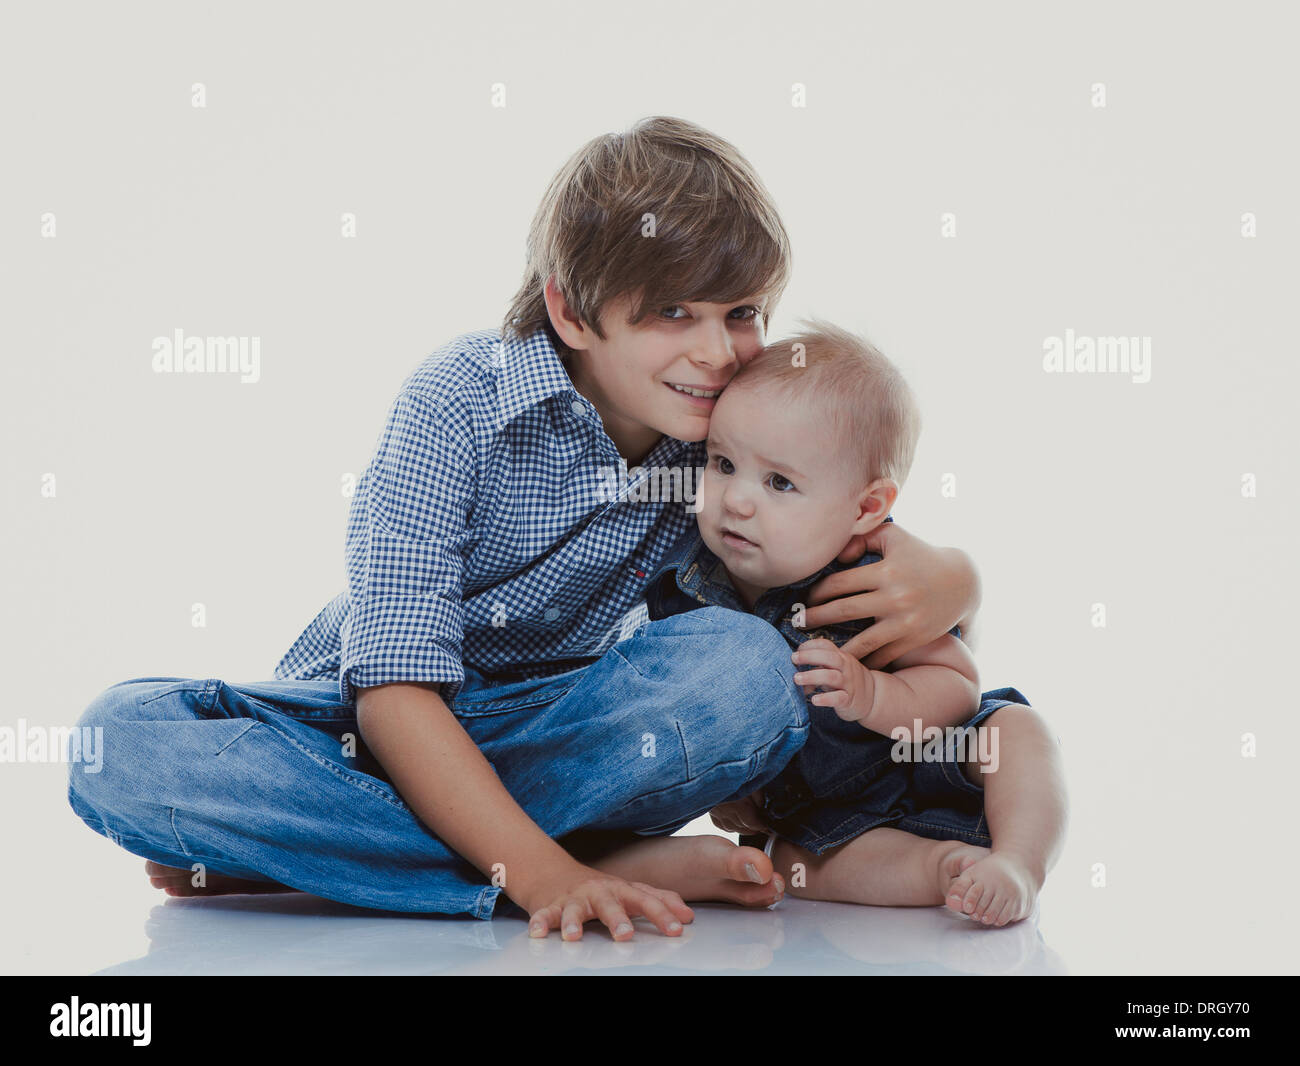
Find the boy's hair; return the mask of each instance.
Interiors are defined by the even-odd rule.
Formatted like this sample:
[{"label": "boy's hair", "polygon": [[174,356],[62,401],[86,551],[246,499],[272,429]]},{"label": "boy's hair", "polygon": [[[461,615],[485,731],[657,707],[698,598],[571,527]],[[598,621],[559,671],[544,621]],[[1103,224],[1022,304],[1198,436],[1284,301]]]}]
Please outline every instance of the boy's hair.
[{"label": "boy's hair", "polygon": [[[853,479],[860,479],[859,490],[877,478],[888,477],[902,487],[910,470],[921,428],[920,412],[910,386],[896,366],[865,339],[823,320],[814,318],[801,320],[801,332],[771,343],[735,374],[726,389],[775,385],[779,395],[791,403],[798,402],[824,422],[836,443],[835,455],[842,456]],[[803,345],[803,365],[796,365],[796,345]]]},{"label": "boy's hair", "polygon": [[[503,336],[525,337],[544,327],[562,359],[571,354],[552,328],[544,299],[545,282],[552,274],[570,307],[604,340],[599,315],[610,301],[627,294],[634,301],[629,324],[635,324],[656,309],[683,302],[727,303],[758,292],[769,295],[762,312],[763,329],[790,276],[791,256],[788,236],[768,191],[743,156],[729,143],[687,120],[647,116],[624,132],[598,136],[579,149],[555,175],[534,217],[528,237],[525,275],[503,322]],[[653,215],[653,237],[649,233],[647,215]]]}]

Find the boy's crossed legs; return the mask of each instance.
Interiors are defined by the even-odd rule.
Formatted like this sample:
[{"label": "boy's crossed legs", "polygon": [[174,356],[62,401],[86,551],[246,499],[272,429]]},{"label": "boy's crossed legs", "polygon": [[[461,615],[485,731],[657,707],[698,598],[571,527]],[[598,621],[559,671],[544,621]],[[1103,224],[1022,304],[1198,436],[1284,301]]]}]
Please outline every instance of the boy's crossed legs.
[{"label": "boy's crossed legs", "polygon": [[[498,891],[419,823],[375,765],[364,765],[365,746],[356,742],[356,756],[344,756],[345,740],[358,734],[354,708],[339,706],[334,682],[280,682],[235,686],[213,679],[150,678],[111,687],[83,715],[83,724],[102,725],[112,756],[101,775],[71,775],[68,800],[90,827],[150,860],[147,870],[156,885],[179,895],[276,890],[277,883],[362,906],[489,916]],[[802,744],[808,719],[778,632],[755,618],[717,607],[649,623],[585,670],[549,682],[463,691],[455,712],[526,811],[553,837],[593,829],[615,842],[587,865],[690,897],[766,905],[782,894],[766,855],[721,838],[667,838],[667,834],[736,791],[740,794],[769,780]],[[734,670],[746,650],[783,666],[769,673]],[[207,889],[192,889],[196,862],[206,867]],[[636,838],[635,831],[665,836]]]},{"label": "boy's crossed legs", "polygon": [[[984,810],[992,845],[991,849],[955,840],[932,839],[887,826],[877,827],[819,856],[787,840],[777,839],[771,852],[776,870],[786,875],[789,894],[807,898],[885,906],[936,906],[942,904],[985,925],[1002,926],[1029,916],[1048,871],[1059,855],[1068,816],[1060,753],[1055,736],[1034,708],[1009,702],[986,717],[977,729],[997,728],[998,769],[986,774],[974,754],[962,764],[966,778],[984,789]],[[793,876],[795,863],[802,864],[802,876]],[[980,743],[974,751],[990,750]]]}]

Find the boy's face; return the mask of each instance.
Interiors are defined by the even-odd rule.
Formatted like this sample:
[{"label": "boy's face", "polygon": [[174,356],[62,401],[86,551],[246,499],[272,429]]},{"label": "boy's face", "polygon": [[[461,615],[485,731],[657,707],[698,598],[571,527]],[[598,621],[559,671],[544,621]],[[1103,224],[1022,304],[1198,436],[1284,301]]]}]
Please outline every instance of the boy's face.
[{"label": "boy's face", "polygon": [[[760,351],[764,343],[761,314],[764,298],[762,294],[734,303],[683,303],[651,310],[639,324],[629,325],[626,320],[633,303],[628,295],[612,302],[602,311],[601,322],[607,337],[602,341],[591,329],[558,314],[548,291],[552,322],[567,345],[574,350],[568,370],[576,388],[596,406],[608,434],[630,465],[637,464],[664,434],[687,442],[705,439],[717,396],[736,371]],[[681,391],[682,386],[711,394],[700,398]]]},{"label": "boy's face", "polygon": [[789,403],[766,387],[736,386],[717,400],[707,438],[708,461],[697,491],[698,523],[703,541],[725,565],[738,587],[753,593],[803,580],[824,567],[843,550],[853,534],[869,532],[887,516],[898,490],[895,482],[881,478],[864,487],[841,458],[843,450],[807,400]]}]

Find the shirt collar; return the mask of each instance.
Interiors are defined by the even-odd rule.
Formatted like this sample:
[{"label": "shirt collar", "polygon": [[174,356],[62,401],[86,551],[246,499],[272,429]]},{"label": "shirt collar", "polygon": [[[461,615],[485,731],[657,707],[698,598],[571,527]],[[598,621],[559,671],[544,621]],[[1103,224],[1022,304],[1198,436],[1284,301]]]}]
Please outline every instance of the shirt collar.
[{"label": "shirt collar", "polygon": [[[494,431],[498,432],[519,414],[553,396],[567,395],[570,403],[581,403],[587,415],[599,424],[599,415],[594,405],[575,388],[547,331],[542,327],[524,339],[514,336],[498,341],[493,358],[498,367],[496,408],[494,415]],[[645,463],[671,465],[682,459],[704,459],[704,442],[685,442],[665,436],[660,439],[646,456]]]},{"label": "shirt collar", "polygon": [[526,338],[512,336],[498,342],[494,358],[499,368],[497,378],[497,399],[494,428],[497,432],[522,412],[553,395],[571,393],[572,399],[590,407],[590,402],[580,395],[574,387],[545,328],[540,328]]},{"label": "shirt collar", "polygon": [[[731,590],[731,595],[737,598],[719,559],[702,540],[697,523],[693,522],[671,547],[651,578],[651,583],[657,583],[666,572],[674,570],[674,580],[681,590],[693,595],[697,593],[704,582],[710,582],[715,592],[720,588]],[[834,558],[813,575],[785,586],[767,590],[760,598],[760,602],[783,592],[806,588],[830,574],[874,562],[881,557],[866,551],[860,559],[849,563],[843,563]],[[892,514],[884,520],[892,522]]]},{"label": "shirt collar", "polygon": [[652,573],[647,584],[657,583],[664,574],[671,570],[677,572],[677,585],[682,588],[681,573],[695,556],[702,551],[708,551],[699,533],[697,524],[693,519],[690,524],[664,554],[659,565]]}]

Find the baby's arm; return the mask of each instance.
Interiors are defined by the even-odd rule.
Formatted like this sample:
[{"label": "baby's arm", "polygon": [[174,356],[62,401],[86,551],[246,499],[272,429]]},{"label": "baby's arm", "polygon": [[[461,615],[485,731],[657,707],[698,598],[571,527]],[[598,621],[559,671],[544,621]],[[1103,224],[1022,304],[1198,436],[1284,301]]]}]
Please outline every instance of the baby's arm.
[{"label": "baby's arm", "polygon": [[825,691],[812,694],[811,703],[831,707],[841,719],[858,722],[865,728],[887,736],[897,725],[912,730],[918,719],[923,727],[957,725],[978,710],[981,696],[977,669],[971,653],[962,642],[948,633],[894,660],[886,671],[871,670],[826,638],[818,638],[805,642],[791,656],[797,665],[815,667],[795,675],[796,684],[824,687]]}]

